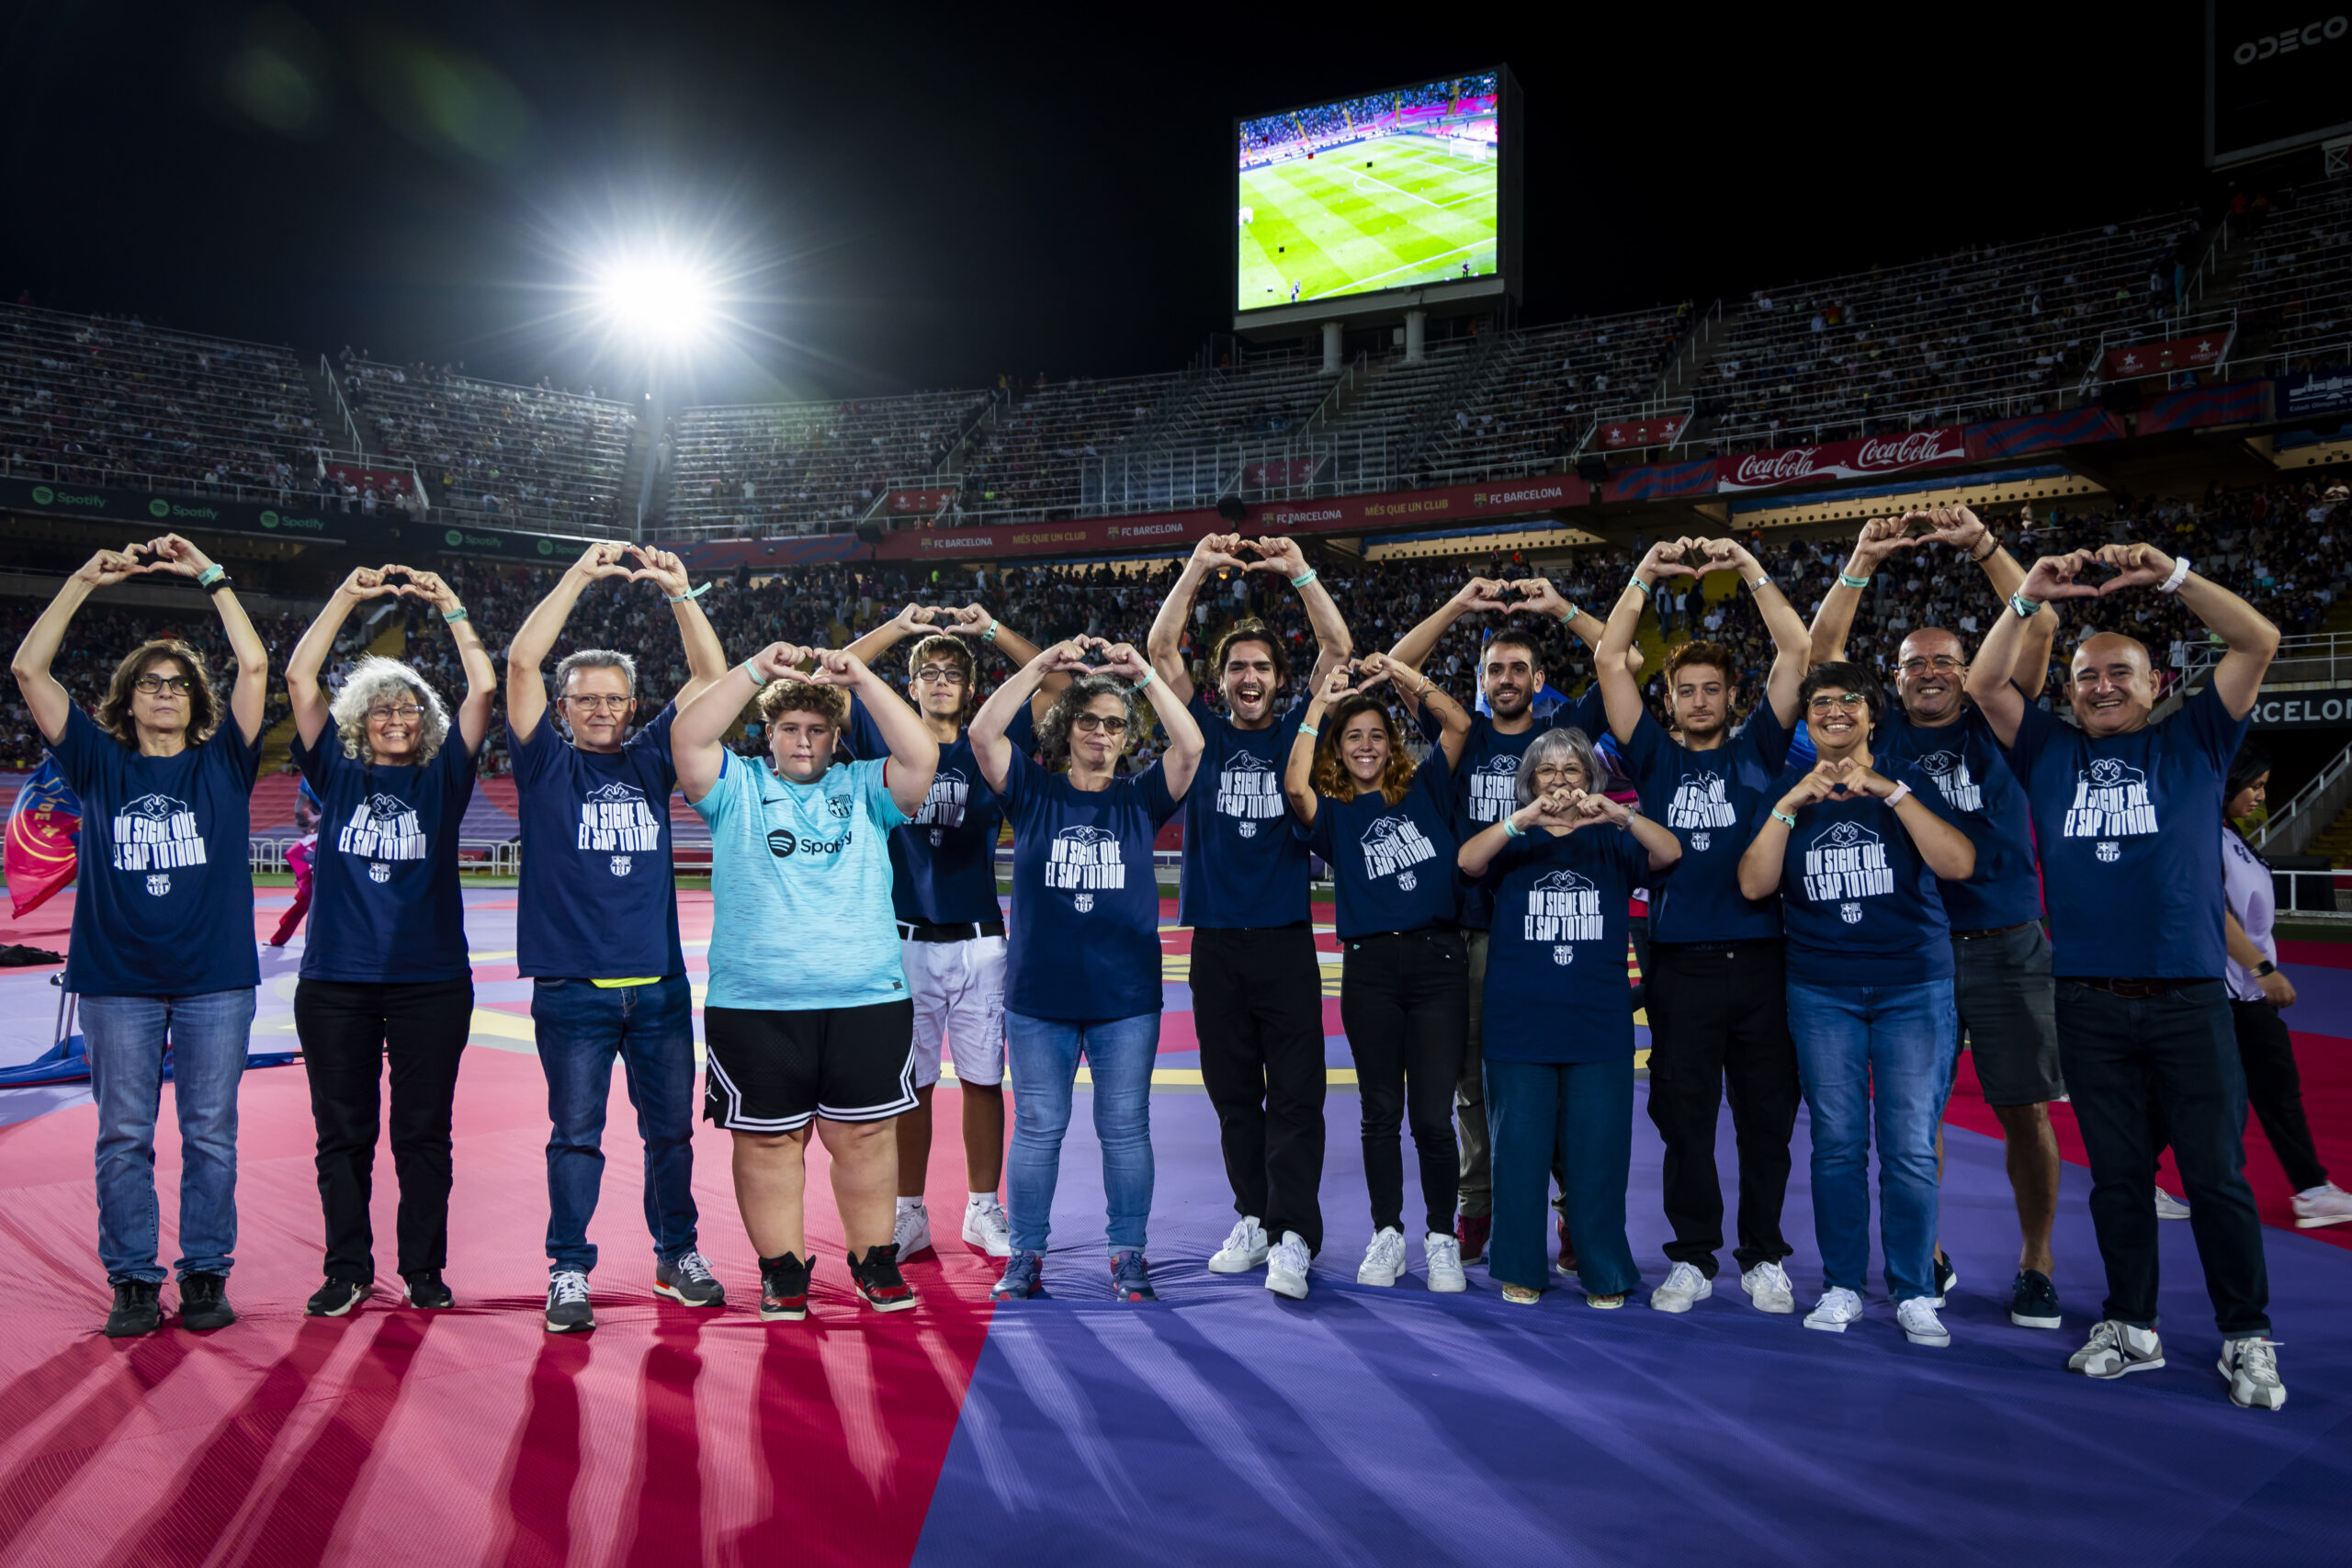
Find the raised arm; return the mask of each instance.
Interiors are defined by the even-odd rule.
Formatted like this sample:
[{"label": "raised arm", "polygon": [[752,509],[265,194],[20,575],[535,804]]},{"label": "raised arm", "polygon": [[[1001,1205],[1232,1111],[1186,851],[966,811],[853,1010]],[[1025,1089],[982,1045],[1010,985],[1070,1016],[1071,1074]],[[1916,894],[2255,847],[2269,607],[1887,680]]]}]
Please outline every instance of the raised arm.
[{"label": "raised arm", "polygon": [[797,667],[811,659],[813,650],[802,646],[780,642],[765,647],[681,705],[670,727],[672,755],[681,791],[691,805],[704,797],[716,784],[723,769],[724,739],[761,686],[776,679],[803,679]]},{"label": "raised arm", "polygon": [[[2001,544],[1996,535],[1968,507],[1934,508],[1924,515],[1934,530],[1919,538],[1919,543],[1943,543],[1962,551],[1983,570],[1998,604],[2005,606],[2024,584],[2025,570]],[[2047,682],[2050,656],[2059,626],[2056,611],[2045,608],[2028,624],[2026,647],[2018,658],[2013,680],[2029,701],[2038,697]],[[2030,526],[2031,521],[2030,505],[2020,507],[2019,520]]]},{"label": "raised arm", "polygon": [[329,699],[321,686],[319,679],[341,629],[352,610],[361,602],[374,598],[398,596],[400,589],[385,582],[387,572],[398,569],[356,568],[337,588],[290,653],[285,675],[298,734],[305,750],[316,747],[331,718]]},{"label": "raised arm", "polygon": [[[1035,659],[1040,650],[1027,638],[1001,622],[977,602],[952,612],[953,623],[939,622],[940,628],[949,633],[976,639],[995,648],[1017,668]],[[1069,672],[1058,671],[1048,673],[1031,700],[1033,719],[1040,720],[1062,690],[1069,685],[1072,678]]]},{"label": "raised arm", "polygon": [[1127,643],[1113,644],[1102,656],[1102,671],[1140,683],[1158,720],[1169,738],[1169,747],[1160,759],[1164,781],[1171,799],[1182,800],[1187,792],[1205,750],[1205,738],[1189,710],[1189,698],[1178,696],[1167,681],[1159,679],[1141,653]]},{"label": "raised arm", "polygon": [[1457,854],[1457,866],[1465,875],[1474,879],[1485,875],[1508,842],[1546,825],[1567,825],[1576,816],[1575,799],[1580,792],[1564,787],[1550,791],[1521,807],[1503,819],[1486,828],[1463,843]]},{"label": "raised arm", "polygon": [[1311,690],[1306,709],[1285,764],[1283,784],[1285,797],[1298,821],[1310,827],[1316,819],[1318,807],[1317,793],[1312,783],[1313,762],[1322,723],[1330,707],[1348,694],[1351,688],[1350,671],[1343,668],[1334,670]]},{"label": "raised arm", "polygon": [[[2035,646],[2027,622],[2052,613],[2048,604],[2060,598],[2096,597],[2098,591],[2075,580],[2095,558],[2090,550],[2079,550],[2064,555],[2040,558],[2028,571],[2014,599],[1998,612],[1994,624],[1970,664],[1964,689],[2005,747],[2013,745],[2028,701],[2011,682],[2021,660]],[[2021,602],[2028,613],[2021,615],[2018,607]]]},{"label": "raised arm", "polygon": [[[1974,872],[1975,846],[1962,829],[1929,808],[1916,791],[1905,791],[1893,809],[1928,867],[1939,878],[1949,882],[1965,882]],[[1893,797],[1900,786],[1876,771],[1850,764],[1844,777],[1848,789],[1883,799]]]},{"label": "raised arm", "polygon": [[[1500,598],[1507,585],[1499,580],[1473,577],[1453,595],[1403,635],[1388,651],[1387,658],[1398,664],[1419,671],[1446,632],[1464,615],[1478,611],[1502,611],[1510,607]],[[1407,706],[1418,716],[1419,704],[1410,693],[1404,694]]]},{"label": "raised arm", "polygon": [[[248,745],[258,741],[266,711],[268,666],[266,648],[232,588],[224,586],[209,592],[237,666],[229,705],[230,712]],[[153,557],[153,570],[202,582],[209,572],[215,581],[223,574],[199,548],[180,535],[170,534],[150,540],[142,548]]]},{"label": "raised arm", "polygon": [[934,630],[954,630],[953,626],[934,626],[932,619],[935,615],[952,616],[956,612],[940,610],[910,603],[898,615],[851,642],[846,650],[870,668],[893,648],[906,639],[926,635]]},{"label": "raised arm", "polygon": [[1006,786],[1013,749],[1006,731],[1022,705],[1031,700],[1043,681],[1051,673],[1064,673],[1087,667],[1082,649],[1075,641],[1063,641],[1039,652],[1003,681],[970,720],[967,733],[978,767],[990,789],[1001,793]]},{"label": "raised arm", "polygon": [[[2281,638],[2278,628],[2241,597],[2190,570],[2180,576],[2176,588],[2182,604],[2225,645],[2226,651],[2211,674],[2212,686],[2233,719],[2244,719],[2251,711]],[[2098,551],[2098,560],[2117,570],[2117,575],[2098,586],[2100,596],[2140,586],[2161,587],[2172,580],[2181,562],[2151,544],[2108,545]]]},{"label": "raised arm", "polygon": [[1470,714],[1445,691],[1437,688],[1419,671],[1398,662],[1390,655],[1373,653],[1357,661],[1359,672],[1355,689],[1361,692],[1383,682],[1393,682],[1404,697],[1418,706],[1425,704],[1442,726],[1437,743],[1444,754],[1449,769],[1458,767],[1473,723]]},{"label": "raised arm", "polygon": [[890,753],[886,775],[888,791],[902,813],[910,816],[923,805],[937,770],[940,749],[913,708],[904,702],[888,700],[893,695],[887,682],[847,650],[819,651],[809,680],[815,684],[838,686],[854,692],[863,699]]},{"label": "raised arm", "polygon": [[1318,648],[1318,656],[1310,678],[1309,690],[1318,689],[1331,670],[1346,667],[1352,653],[1352,640],[1340,612],[1317,572],[1310,572],[1298,542],[1289,537],[1268,536],[1253,542],[1261,558],[1246,569],[1280,575],[1298,590]]},{"label": "raised arm", "polygon": [[527,742],[546,713],[548,695],[542,668],[587,584],[603,578],[628,579],[634,573],[622,560],[628,546],[602,543],[591,545],[533,610],[510,641],[507,659],[507,721],[510,737],[515,743]]},{"label": "raised arm", "polygon": [[673,699],[681,707],[728,673],[728,663],[721,641],[701,606],[685,565],[676,554],[648,546],[633,545],[627,547],[643,564],[628,575],[655,583],[669,602],[678,625],[689,671],[688,680]]},{"label": "raised arm", "polygon": [[1635,643],[1641,615],[1662,578],[1696,575],[1682,558],[1693,540],[1679,539],[1655,543],[1639,563],[1610,615],[1602,638],[1595,652],[1596,679],[1600,682],[1611,731],[1621,745],[1629,743],[1645,711],[1634,670],[1639,657]]},{"label": "raised arm", "polygon": [[1768,675],[1765,694],[1781,727],[1792,729],[1797,718],[1798,694],[1810,665],[1810,637],[1801,615],[1747,547],[1732,538],[1708,540],[1702,547],[1710,558],[1735,569],[1750,592],[1777,651]]},{"label": "raised arm", "polygon": [[1153,621],[1146,641],[1152,670],[1182,704],[1189,704],[1193,693],[1193,683],[1181,648],[1200,586],[1211,572],[1222,569],[1244,570],[1245,564],[1234,552],[1240,542],[1238,535],[1211,535],[1199,541]]},{"label": "raised arm", "polygon": [[1679,862],[1684,852],[1679,839],[1669,829],[1601,792],[1570,791],[1570,798],[1575,816],[1574,829],[1604,823],[1626,828],[1647,854],[1647,870],[1659,873]]},{"label": "raised arm", "polygon": [[1864,525],[1839,578],[1825,596],[1809,632],[1810,660],[1815,663],[1844,660],[1852,623],[1869,579],[1893,556],[1914,547],[1900,520],[1873,518]]},{"label": "raised arm", "polygon": [[411,596],[421,599],[439,615],[456,645],[467,681],[467,691],[458,708],[458,729],[469,755],[478,755],[485,738],[496,689],[496,672],[489,651],[458,595],[438,574],[402,567],[390,570],[406,572],[410,580],[406,592]]},{"label": "raised arm", "polygon": [[13,658],[11,669],[31,715],[46,740],[53,746],[62,740],[74,705],[69,692],[51,672],[51,667],[74,614],[94,589],[114,585],[150,569],[138,562],[130,550],[100,549],[79,570],[64,581],[51,604],[30,627]]}]

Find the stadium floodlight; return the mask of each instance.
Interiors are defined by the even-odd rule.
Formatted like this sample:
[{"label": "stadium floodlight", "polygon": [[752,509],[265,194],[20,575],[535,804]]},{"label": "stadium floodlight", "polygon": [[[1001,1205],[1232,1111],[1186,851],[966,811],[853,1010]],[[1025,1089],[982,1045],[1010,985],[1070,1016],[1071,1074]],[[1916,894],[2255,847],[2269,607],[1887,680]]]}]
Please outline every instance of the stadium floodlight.
[{"label": "stadium floodlight", "polygon": [[691,265],[672,256],[653,255],[625,258],[605,267],[596,280],[595,292],[605,315],[618,327],[651,349],[677,349],[688,345],[708,333],[718,318],[718,291],[709,277]]}]

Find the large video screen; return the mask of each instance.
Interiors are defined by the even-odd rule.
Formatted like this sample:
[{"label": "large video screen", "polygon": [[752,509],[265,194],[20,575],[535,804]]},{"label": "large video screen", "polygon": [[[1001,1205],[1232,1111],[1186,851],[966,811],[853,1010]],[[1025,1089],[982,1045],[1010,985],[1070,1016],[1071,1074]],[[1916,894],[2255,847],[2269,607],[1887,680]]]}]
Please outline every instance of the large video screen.
[{"label": "large video screen", "polygon": [[1247,311],[1498,275],[1500,267],[1498,216],[1502,148],[1498,71],[1447,78],[1239,121],[1237,310]]},{"label": "large video screen", "polygon": [[2352,23],[2338,6],[2314,4],[2312,0],[2208,0],[2207,164],[2220,167],[2352,133],[2352,96],[2344,85],[2352,68]]}]

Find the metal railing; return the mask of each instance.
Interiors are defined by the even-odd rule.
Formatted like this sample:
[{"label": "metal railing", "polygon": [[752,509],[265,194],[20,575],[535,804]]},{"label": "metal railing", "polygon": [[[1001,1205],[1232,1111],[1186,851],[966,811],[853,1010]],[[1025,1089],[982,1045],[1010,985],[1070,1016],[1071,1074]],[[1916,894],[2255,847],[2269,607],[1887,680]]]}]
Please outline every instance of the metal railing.
[{"label": "metal railing", "polygon": [[334,405],[344,423],[345,433],[349,435],[352,452],[365,454],[367,447],[342,388],[341,381],[326,355],[322,352],[319,362],[321,373],[333,395]]},{"label": "metal railing", "polygon": [[[2262,682],[2265,690],[2282,685],[2352,684],[2352,632],[2326,632],[2283,637]],[[2180,672],[2183,686],[2198,684],[2228,651],[2225,648],[2207,639],[2191,644],[2186,652],[2186,661]]]},{"label": "metal railing", "polygon": [[2280,921],[2300,919],[2352,920],[2352,909],[2346,907],[2348,898],[2352,898],[2352,870],[2334,868],[2307,871],[2273,870],[2274,888],[2278,882],[2285,881],[2284,897],[2278,897],[2277,915]]},{"label": "metal railing", "polygon": [[[503,877],[519,874],[520,840],[469,838],[458,840],[459,871]],[[255,874],[285,874],[288,868],[286,852],[294,840],[255,835],[249,839],[249,870]]]},{"label": "metal railing", "polygon": [[[2217,378],[2224,374],[2238,337],[2239,324],[2237,308],[2233,304],[2192,316],[2184,311],[2167,316],[2158,325],[2127,325],[2104,330],[2092,351],[2076,389],[2078,397],[2093,397],[2102,384],[2173,376],[2210,369]],[[2140,344],[2171,341],[2202,335],[2218,335],[2223,340],[2211,366],[2169,367],[2108,378],[2104,373],[2107,355],[2113,350]]]},{"label": "metal railing", "polygon": [[2258,852],[2265,849],[2275,840],[2282,840],[2303,815],[2320,807],[2332,787],[2352,769],[2352,746],[2348,746],[2281,807],[2273,808],[2254,835],[2254,846]]}]

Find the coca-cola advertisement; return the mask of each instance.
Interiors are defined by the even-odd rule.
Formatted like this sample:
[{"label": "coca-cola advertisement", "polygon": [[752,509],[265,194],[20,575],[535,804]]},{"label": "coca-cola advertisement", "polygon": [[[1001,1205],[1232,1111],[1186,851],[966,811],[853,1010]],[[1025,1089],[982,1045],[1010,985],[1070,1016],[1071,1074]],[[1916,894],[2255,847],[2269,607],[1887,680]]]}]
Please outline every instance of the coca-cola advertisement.
[{"label": "coca-cola advertisement", "polygon": [[2232,333],[2216,332],[2197,336],[2109,349],[2103,355],[2102,368],[2106,379],[2120,380],[2200,368],[2216,364],[2228,350]]},{"label": "coca-cola advertisement", "polygon": [[1963,426],[1894,433],[1855,440],[1721,457],[1717,461],[1716,491],[1723,492],[1758,491],[1809,482],[1873,477],[1969,460]]},{"label": "coca-cola advertisement", "polygon": [[1596,445],[1606,450],[1627,450],[1672,445],[1679,439],[1689,422],[1689,414],[1676,413],[1645,420],[1618,420],[1601,423],[1596,434]]}]

